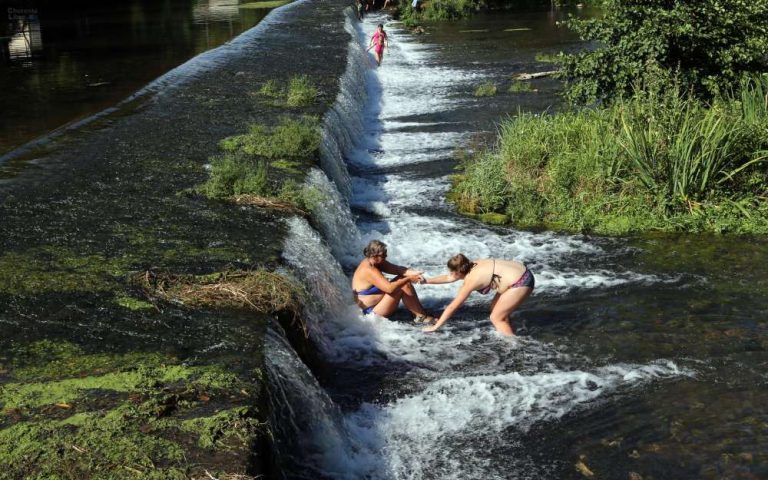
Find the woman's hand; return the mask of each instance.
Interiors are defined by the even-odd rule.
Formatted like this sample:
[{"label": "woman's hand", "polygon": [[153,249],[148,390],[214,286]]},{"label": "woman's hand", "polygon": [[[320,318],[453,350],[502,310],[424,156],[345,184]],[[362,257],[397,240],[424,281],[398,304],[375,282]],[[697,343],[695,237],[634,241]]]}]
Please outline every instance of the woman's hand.
[{"label": "woman's hand", "polygon": [[435,325],[431,325],[433,326],[426,327],[422,329],[422,332],[427,333],[431,333],[436,331],[439,327]]},{"label": "woman's hand", "polygon": [[419,271],[408,268],[403,273],[404,276],[414,276],[414,275],[418,276],[422,276],[424,272],[423,271]]}]

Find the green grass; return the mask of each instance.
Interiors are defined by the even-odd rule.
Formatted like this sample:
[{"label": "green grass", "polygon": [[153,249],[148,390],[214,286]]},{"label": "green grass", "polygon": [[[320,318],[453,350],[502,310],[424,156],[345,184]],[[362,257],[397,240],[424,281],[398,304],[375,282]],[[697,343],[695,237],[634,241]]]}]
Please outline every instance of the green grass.
[{"label": "green grass", "polygon": [[[318,202],[316,193],[309,187],[299,185],[309,167],[317,160],[321,139],[318,121],[315,117],[302,117],[298,119],[284,118],[279,125],[270,128],[259,124],[251,125],[247,133],[226,138],[219,143],[223,153],[211,159],[209,179],[196,189],[211,199],[231,199],[244,195],[272,201],[278,205],[288,205],[305,212]],[[298,84],[306,85],[305,80],[297,80]]]},{"label": "green grass", "polygon": [[306,75],[299,75],[291,78],[288,87],[286,103],[289,107],[301,107],[310,105],[315,103],[317,99],[318,93],[317,89]]},{"label": "green grass", "polygon": [[273,98],[278,98],[282,97],[283,93],[283,89],[279,85],[277,81],[273,79],[271,79],[264,83],[259,91],[260,94],[266,97]]},{"label": "green grass", "polygon": [[450,196],[462,212],[473,214],[498,213],[518,225],[613,234],[653,230],[677,230],[745,233],[768,233],[768,172],[765,167],[768,145],[767,78],[752,81],[738,98],[724,95],[711,105],[704,105],[675,91],[640,92],[632,99],[620,101],[608,107],[546,115],[521,114],[501,125],[498,146],[464,161],[462,173],[456,178]]},{"label": "green grass", "polygon": [[516,93],[531,92],[535,91],[532,86],[529,82],[519,81],[513,81],[510,86],[508,90],[511,93]]},{"label": "green grass", "polygon": [[497,91],[497,87],[494,83],[490,82],[484,82],[477,87],[474,92],[474,96],[479,97],[485,97],[492,96],[496,95]]},{"label": "green grass", "polygon": [[556,54],[539,52],[535,56],[535,61],[543,63],[557,63],[559,58],[560,54]]},{"label": "green grass", "polygon": [[272,105],[279,107],[284,107],[297,108],[310,106],[317,102],[318,94],[318,90],[308,75],[295,75],[289,79],[287,87],[281,87],[277,80],[271,79],[265,82],[260,89],[258,93],[263,97],[267,98]]}]

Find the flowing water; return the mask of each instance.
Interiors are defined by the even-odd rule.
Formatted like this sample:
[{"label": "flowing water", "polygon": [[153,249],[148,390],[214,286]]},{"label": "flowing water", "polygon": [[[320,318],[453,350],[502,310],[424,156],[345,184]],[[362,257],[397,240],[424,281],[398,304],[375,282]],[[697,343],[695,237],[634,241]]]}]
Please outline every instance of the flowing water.
[{"label": "flowing water", "polygon": [[[361,24],[347,20],[352,39],[346,76],[335,109],[345,113],[328,119],[324,167],[333,182],[321,172],[312,173],[309,183],[324,192],[318,232],[303,220],[290,220],[284,258],[315,297],[306,322],[326,365],[315,368],[319,383],[283,342],[268,341],[269,371],[280,422],[278,443],[288,478],[400,479],[617,478],[764,478],[768,473],[768,428],[766,376],[767,249],[765,240],[680,236],[651,236],[615,239],[491,227],[457,215],[443,199],[456,163],[453,151],[472,147],[494,133],[494,120],[522,109],[542,112],[557,107],[557,84],[548,78],[533,82],[537,92],[507,93],[511,73],[547,70],[534,56],[581,47],[573,37],[558,27],[560,12],[495,14],[431,28],[428,35],[414,36],[383,16],[370,16]],[[446,259],[460,251],[472,258],[514,258],[526,263],[537,275],[536,292],[512,317],[516,338],[503,338],[494,332],[488,319],[488,299],[476,293],[439,333],[425,334],[402,312],[390,320],[360,315],[351,302],[348,278],[368,240],[376,238],[388,243],[390,261],[424,270],[430,276],[443,273]],[[363,48],[378,22],[386,23],[391,43],[380,68],[372,68]],[[428,309],[437,310],[449,303],[458,286],[419,286],[419,294]],[[476,98],[471,93],[483,81],[494,81],[503,91],[495,97]]]},{"label": "flowing water", "polygon": [[[497,13],[430,27],[426,35],[415,36],[378,14],[361,23],[344,16],[350,44],[336,102],[325,116],[321,165],[306,180],[317,194],[312,223],[296,218],[285,220],[175,194],[205,179],[204,165],[218,141],[269,110],[240,101],[264,79],[307,72],[326,82],[343,62],[339,10],[345,5],[338,1],[297,2],[232,43],[195,59],[152,83],[158,93],[149,104],[79,144],[65,145],[49,170],[42,188],[25,195],[26,184],[5,181],[1,208],[3,252],[52,254],[51,244],[91,260],[122,258],[121,269],[132,271],[160,267],[175,271],[211,271],[236,261],[244,265],[273,260],[275,238],[287,232],[282,259],[313,295],[304,321],[316,352],[312,362],[298,356],[277,325],[271,327],[265,343],[278,460],[287,478],[369,479],[582,478],[591,471],[595,478],[768,478],[767,378],[768,246],[766,240],[664,235],[615,239],[491,227],[457,215],[444,200],[456,162],[454,151],[485,144],[495,136],[495,122],[520,110],[540,112],[557,110],[559,84],[546,78],[532,82],[536,92],[507,93],[512,73],[550,70],[535,55],[585,47],[558,24],[568,12],[554,11]],[[387,243],[392,261],[438,275],[449,256],[462,251],[471,258],[516,258],[527,263],[537,276],[537,292],[514,314],[515,339],[499,337],[488,322],[488,298],[475,294],[441,332],[427,335],[402,311],[389,320],[361,316],[350,298],[349,277],[365,243],[375,237]],[[145,343],[195,354],[224,349],[240,356],[258,339],[246,318],[168,311],[157,317],[108,306],[113,293],[74,293],[0,297],[0,322],[5,325],[0,344],[55,336],[131,349]],[[231,10],[235,2],[128,2],[137,39],[146,38],[146,11],[172,12],[181,4],[187,18]],[[392,41],[381,68],[373,68],[363,48],[378,21],[386,24]],[[29,21],[22,47],[3,50],[14,68],[35,70],[36,26]],[[207,49],[210,23],[193,21],[168,30],[197,39],[188,55]],[[439,310],[453,298],[457,285],[418,287],[428,309]],[[322,70],[310,55],[292,56],[312,40],[328,44]],[[11,22],[39,14],[43,45],[51,45],[41,10],[30,14],[27,1]],[[224,20],[221,42],[248,26],[240,11],[241,25]],[[84,90],[110,87],[98,79],[85,85],[72,80],[77,105]],[[476,86],[495,81],[501,92],[493,97],[474,97]],[[56,118],[43,132],[73,118],[36,110],[29,118]],[[78,78],[85,73],[73,60],[57,69]],[[21,163],[14,167],[34,178],[44,172]],[[134,85],[105,103],[110,105],[138,87]],[[84,32],[102,23],[78,22]]]}]

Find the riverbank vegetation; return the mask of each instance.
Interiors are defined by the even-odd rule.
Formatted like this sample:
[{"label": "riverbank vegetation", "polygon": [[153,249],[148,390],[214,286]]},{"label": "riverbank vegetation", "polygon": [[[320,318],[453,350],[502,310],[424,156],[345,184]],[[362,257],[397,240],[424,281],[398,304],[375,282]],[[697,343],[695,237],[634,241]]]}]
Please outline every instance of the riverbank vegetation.
[{"label": "riverbank vegetation", "polygon": [[628,99],[618,99],[608,107],[578,110],[552,115],[521,114],[501,124],[498,146],[465,160],[450,195],[462,212],[473,214],[496,213],[515,225],[614,234],[651,230],[678,230],[747,233],[768,233],[768,173],[764,163],[768,158],[768,113],[766,101],[768,78],[759,77],[745,82],[739,94],[718,96],[709,106],[677,89],[644,91]]},{"label": "riverbank vegetation", "polygon": [[608,2],[606,17],[570,23],[586,39],[600,41],[598,48],[559,58],[572,110],[552,115],[521,114],[502,122],[497,146],[464,159],[449,196],[461,211],[500,223],[609,234],[624,234],[649,230],[768,234],[768,85],[767,66],[768,30],[765,8],[739,0],[709,0],[694,3],[653,1]]},{"label": "riverbank vegetation", "polygon": [[582,4],[599,5],[607,0],[576,1],[567,0],[511,0],[420,0],[415,9],[410,1],[401,1],[395,14],[395,18],[401,21],[409,28],[415,27],[420,21],[431,21],[456,20],[469,17],[479,12],[487,10],[500,10],[514,8],[537,8],[554,6],[562,6],[570,4]]}]

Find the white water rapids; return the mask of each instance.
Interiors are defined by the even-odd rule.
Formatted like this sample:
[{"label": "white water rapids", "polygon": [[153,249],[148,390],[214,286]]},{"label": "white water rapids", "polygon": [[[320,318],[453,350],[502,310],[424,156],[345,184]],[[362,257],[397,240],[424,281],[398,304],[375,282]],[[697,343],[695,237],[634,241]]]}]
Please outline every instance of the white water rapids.
[{"label": "white water rapids", "polygon": [[[314,297],[308,321],[312,337],[328,363],[357,371],[360,378],[388,370],[387,398],[340,410],[314,381],[296,381],[307,374],[276,339],[268,343],[270,376],[296,395],[293,401],[305,403],[290,411],[303,453],[290,452],[302,472],[287,472],[288,478],[379,479],[444,479],[545,478],[551,466],[524,455],[502,457],[493,453],[501,442],[514,449],[516,435],[575,412],[598,407],[614,398],[669,378],[693,374],[665,358],[645,364],[595,364],[561,348],[525,335],[526,316],[559,296],[630,283],[659,284],[670,280],[604,265],[612,254],[586,237],[528,232],[486,226],[453,213],[443,199],[449,184],[448,178],[423,174],[431,166],[450,162],[451,151],[465,144],[473,133],[470,123],[434,121],[434,117],[457,108],[470,108],[475,99],[455,95],[483,79],[483,70],[465,71],[438,63],[439,46],[416,41],[395,25],[387,25],[391,43],[381,68],[371,68],[362,47],[383,17],[371,17],[361,24],[347,20],[354,39],[350,46],[349,65],[333,115],[327,117],[323,167],[333,181],[319,170],[311,172],[309,183],[323,193],[324,201],[313,211],[320,224],[320,234],[301,218],[289,221],[291,234],[285,246],[285,258]],[[431,276],[443,273],[446,260],[459,251],[471,258],[508,258],[523,261],[536,273],[536,293],[513,316],[513,326],[523,335],[510,339],[497,336],[487,318],[489,298],[476,294],[442,331],[428,335],[409,322],[362,316],[352,302],[347,272],[360,260],[363,245],[373,238],[387,243],[391,262],[421,269]],[[419,295],[428,309],[437,310],[449,302],[459,285],[419,286]],[[353,395],[357,386],[349,385],[345,395]]]}]

